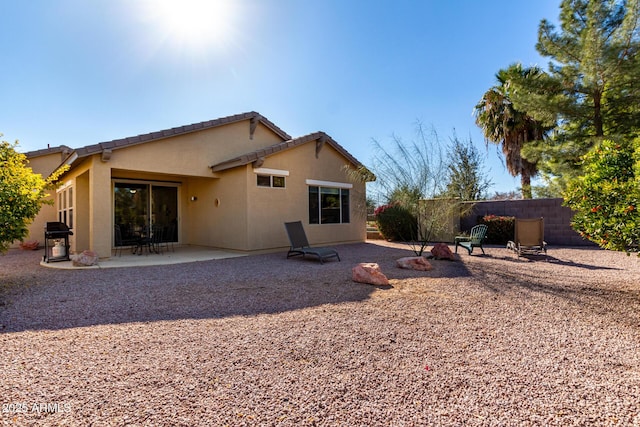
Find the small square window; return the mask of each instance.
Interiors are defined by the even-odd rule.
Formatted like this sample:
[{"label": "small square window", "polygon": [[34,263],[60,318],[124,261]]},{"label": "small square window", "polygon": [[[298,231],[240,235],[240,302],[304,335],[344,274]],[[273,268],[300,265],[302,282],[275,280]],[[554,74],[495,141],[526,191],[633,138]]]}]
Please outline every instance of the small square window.
[{"label": "small square window", "polygon": [[273,187],[282,188],[286,187],[285,186],[285,177],[283,176],[273,176],[272,179],[272,183]]},{"label": "small square window", "polygon": [[267,175],[257,175],[257,184],[258,186],[269,187],[271,186],[271,177]]}]

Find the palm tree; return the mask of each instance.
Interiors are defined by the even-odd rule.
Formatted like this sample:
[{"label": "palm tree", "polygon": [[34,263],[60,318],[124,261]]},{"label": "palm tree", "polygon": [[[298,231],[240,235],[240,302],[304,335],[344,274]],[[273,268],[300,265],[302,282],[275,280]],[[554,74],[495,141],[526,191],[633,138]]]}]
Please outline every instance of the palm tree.
[{"label": "palm tree", "polygon": [[498,84],[487,91],[474,109],[477,124],[482,130],[487,143],[491,142],[502,146],[508,172],[514,177],[521,175],[522,198],[531,198],[531,180],[538,172],[537,161],[531,161],[522,157],[521,150],[526,143],[543,140],[551,128],[535,120],[525,112],[519,111],[515,108],[510,96],[515,87],[516,80],[521,83],[534,78],[543,72],[537,67],[525,68],[519,64],[514,64],[506,69],[499,71],[496,75]]}]

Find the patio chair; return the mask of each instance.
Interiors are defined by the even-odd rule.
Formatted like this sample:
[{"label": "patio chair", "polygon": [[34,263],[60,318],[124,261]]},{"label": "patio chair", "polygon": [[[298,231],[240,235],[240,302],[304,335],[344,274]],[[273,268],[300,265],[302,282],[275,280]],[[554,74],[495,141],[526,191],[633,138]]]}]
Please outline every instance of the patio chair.
[{"label": "patio chair", "polygon": [[133,252],[135,254],[142,255],[146,248],[147,254],[156,253],[155,244],[153,237],[154,228],[144,225],[140,234],[137,244]]},{"label": "patio chair", "polygon": [[164,226],[154,225],[152,227],[152,232],[150,237],[151,243],[152,248],[155,253],[162,254],[162,244],[164,240]]},{"label": "patio chair", "polygon": [[114,235],[115,251],[117,256],[119,250],[121,256],[123,248],[129,248],[133,251],[137,244],[138,240],[137,238],[127,237],[123,237],[122,231],[120,225],[114,225]]},{"label": "patio chair", "polygon": [[515,219],[515,230],[514,241],[507,242],[507,249],[511,249],[516,253],[519,258],[522,255],[535,255],[546,254],[547,250],[547,244],[544,240],[544,219],[542,217],[530,219]]},{"label": "patio chair", "polygon": [[475,247],[479,247],[482,251],[483,254],[485,254],[483,246],[483,241],[485,240],[488,227],[484,224],[480,224],[473,227],[470,231],[470,236],[455,236],[455,252],[456,254],[459,246],[461,246],[468,250],[469,255],[471,255]]},{"label": "patio chair", "polygon": [[163,240],[161,244],[165,246],[168,252],[170,246],[172,252],[174,252],[174,243],[176,240],[176,226],[174,223],[171,223],[167,226],[166,226],[163,232]]},{"label": "patio chair", "polygon": [[331,248],[325,247],[310,247],[301,221],[297,221],[295,222],[286,222],[285,226],[291,246],[287,254],[287,258],[294,256],[301,255],[305,257],[307,254],[317,256],[321,264],[327,259],[336,258],[340,261],[339,255],[337,251]]}]

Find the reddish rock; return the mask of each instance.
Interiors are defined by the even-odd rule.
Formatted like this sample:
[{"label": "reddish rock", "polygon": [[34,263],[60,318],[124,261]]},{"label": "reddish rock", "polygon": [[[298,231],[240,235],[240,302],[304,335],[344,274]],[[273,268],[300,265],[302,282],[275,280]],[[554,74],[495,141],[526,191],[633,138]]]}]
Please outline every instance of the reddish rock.
[{"label": "reddish rock", "polygon": [[436,243],[431,250],[433,257],[437,259],[446,259],[453,260],[455,259],[454,255],[447,244],[443,243]]},{"label": "reddish rock", "polygon": [[432,270],[432,266],[424,257],[420,256],[418,257],[406,257],[396,260],[397,266],[404,269],[411,269],[421,271],[427,271]]},{"label": "reddish rock", "polygon": [[389,282],[386,276],[382,273],[378,264],[376,263],[361,263],[352,268],[352,280],[356,282],[375,285],[389,285]]},{"label": "reddish rock", "polygon": [[37,250],[39,246],[39,242],[37,241],[26,241],[28,242],[23,242],[20,244],[20,248],[24,250]]},{"label": "reddish rock", "polygon": [[92,251],[86,250],[79,254],[70,256],[73,266],[78,266],[80,267],[97,265],[98,261],[98,257],[96,253]]}]

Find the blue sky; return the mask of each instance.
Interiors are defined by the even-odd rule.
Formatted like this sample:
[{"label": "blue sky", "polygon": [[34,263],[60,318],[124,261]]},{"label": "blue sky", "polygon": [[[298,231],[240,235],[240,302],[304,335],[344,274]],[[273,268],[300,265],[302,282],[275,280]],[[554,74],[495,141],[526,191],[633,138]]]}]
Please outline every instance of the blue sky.
[{"label": "blue sky", "polygon": [[19,140],[19,151],[29,151],[63,144],[76,147],[256,110],[294,137],[323,130],[367,166],[371,163],[374,139],[386,145],[394,134],[405,140],[413,139],[416,121],[435,129],[444,143],[455,133],[462,139],[471,138],[486,157],[485,165],[494,183],[491,192],[516,190],[520,181],[506,173],[500,152],[492,145],[487,152],[482,135],[474,123],[473,108],[484,92],[495,83],[495,72],[515,62],[546,67],[547,60],[539,57],[535,49],[538,25],[543,18],[557,21],[560,0],[213,0],[194,6],[187,0],[176,0],[167,6],[157,0],[9,0],[0,2],[0,13],[3,36],[0,40],[1,76],[0,131],[5,141]]}]

